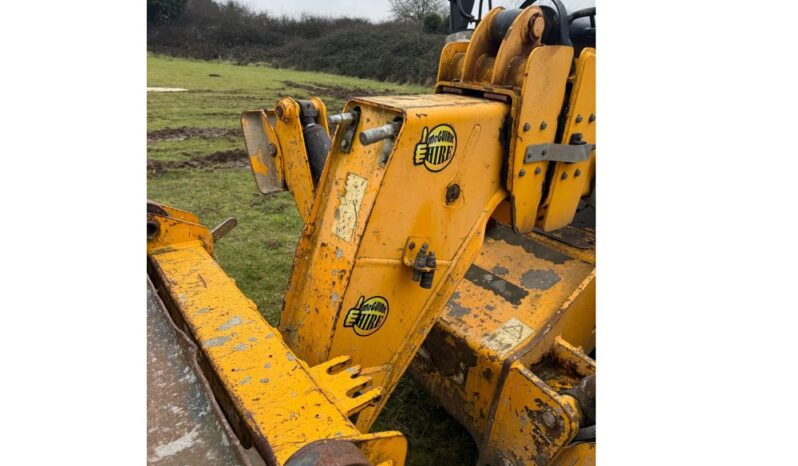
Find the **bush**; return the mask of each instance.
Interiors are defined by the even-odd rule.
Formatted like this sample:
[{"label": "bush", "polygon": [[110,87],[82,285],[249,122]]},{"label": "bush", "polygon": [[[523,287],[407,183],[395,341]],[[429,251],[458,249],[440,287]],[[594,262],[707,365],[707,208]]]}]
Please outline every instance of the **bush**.
[{"label": "bush", "polygon": [[423,22],[424,32],[431,33],[436,33],[440,31],[442,26],[443,21],[441,16],[435,13],[431,13],[424,18]]},{"label": "bush", "polygon": [[147,18],[148,24],[164,24],[178,19],[184,12],[186,5],[186,0],[147,0]]},{"label": "bush", "polygon": [[352,76],[423,84],[435,76],[439,54],[445,39],[440,33],[443,20],[438,14],[423,29],[417,24],[402,22],[389,22],[373,24],[361,19],[324,17],[305,15],[300,18],[274,17],[264,13],[256,13],[241,4],[233,2],[217,5],[209,0],[192,0],[183,15],[176,20],[152,23],[148,30],[148,51],[202,59],[228,59],[241,63],[265,62],[275,66],[327,72]]}]

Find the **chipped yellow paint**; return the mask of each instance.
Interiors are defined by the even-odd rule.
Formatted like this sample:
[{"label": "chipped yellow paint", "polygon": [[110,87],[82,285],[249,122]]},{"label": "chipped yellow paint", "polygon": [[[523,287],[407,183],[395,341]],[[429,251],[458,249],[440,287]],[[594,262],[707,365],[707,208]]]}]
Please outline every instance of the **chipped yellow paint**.
[{"label": "chipped yellow paint", "polygon": [[282,109],[282,114],[277,113],[275,123],[275,132],[280,144],[280,154],[283,166],[286,185],[295,199],[300,215],[304,222],[308,222],[314,198],[315,192],[302,131],[302,127],[300,119],[300,108],[298,103],[290,97],[283,97],[278,103],[278,107]]},{"label": "chipped yellow paint", "polygon": [[513,317],[506,322],[493,332],[483,337],[482,344],[485,348],[496,352],[499,357],[504,357],[521,343],[534,333],[533,329],[517,318]]},{"label": "chipped yellow paint", "polygon": [[[419,352],[410,369],[443,406],[472,433],[483,456],[490,462],[498,455],[502,458],[519,458],[511,464],[538,464],[528,456],[522,461],[530,444],[529,428],[517,436],[519,423],[509,422],[516,415],[503,410],[502,404],[508,399],[508,390],[534,391],[539,399],[550,398],[545,404],[554,407],[562,402],[551,397],[552,390],[574,387],[579,379],[544,376],[536,365],[547,355],[566,362],[579,373],[586,375],[594,372],[594,363],[583,353],[594,348],[595,308],[594,265],[580,258],[579,250],[559,243],[561,248],[553,248],[549,238],[533,233],[522,235],[514,232],[507,226],[497,224],[488,230],[479,255],[445,306],[445,311]],[[551,444],[539,439],[546,446],[546,458],[550,458],[563,446],[562,439]],[[510,380],[508,368],[517,363],[526,368]],[[503,436],[513,439],[504,443],[498,442]],[[528,372],[534,374],[542,383],[530,376]]]},{"label": "chipped yellow paint", "polygon": [[213,239],[210,230],[199,223],[199,219],[191,213],[168,206],[148,201],[147,225],[148,233],[147,248],[148,252],[175,243],[190,241],[199,241],[208,253],[213,254]]},{"label": "chipped yellow paint", "polygon": [[572,445],[565,448],[555,457],[552,463],[552,466],[595,466],[596,462],[596,442],[586,442]]},{"label": "chipped yellow paint", "polygon": [[[576,249],[532,232],[536,225],[548,231],[572,220],[580,196],[589,194],[595,161],[593,154],[565,195],[564,184],[547,177],[547,170],[559,175],[563,164],[523,164],[527,145],[554,142],[574,55],[571,47],[541,45],[527,33],[537,6],[518,17],[501,44],[491,39],[492,23],[502,8],[493,9],[477,27],[469,43],[448,44],[441,53],[435,95],[358,98],[347,103],[344,112],[358,107],[361,112],[350,153],[339,151],[343,131],[338,131],[318,185],[313,189],[296,101],[286,97],[279,102],[280,116],[274,123],[282,170],[306,225],[296,253],[280,325],[285,342],[305,362],[301,363],[319,393],[344,417],[359,411],[354,431],[367,432],[416,352],[422,379],[448,410],[471,430],[486,461],[544,464],[566,446],[578,428],[578,414],[570,397],[557,394],[578,380],[562,368],[575,366],[582,375],[594,370],[594,362],[583,354],[595,346],[595,251]],[[566,136],[583,130],[573,118],[591,99],[595,50],[585,50],[577,61]],[[438,255],[433,288],[424,290],[411,280],[411,264],[419,239]],[[452,128],[454,155],[438,165],[424,164],[423,148],[435,128]],[[344,318],[349,310],[369,302],[385,303],[386,314],[378,325],[359,332]],[[403,123],[395,140],[361,146],[358,133],[399,120]],[[391,434],[359,445],[363,452],[384,444],[405,452],[405,439]],[[455,184],[460,195],[447,202],[446,193]],[[375,465],[393,460],[368,456]],[[346,393],[361,388],[363,392],[354,399]],[[336,367],[351,363],[351,374]],[[492,215],[498,223],[485,230]],[[534,449],[522,452],[532,438]],[[549,415],[530,421],[532,414]],[[433,334],[420,346],[434,325]]]},{"label": "chipped yellow paint", "polygon": [[[308,362],[315,363],[343,354],[351,355],[356,364],[370,368],[375,384],[384,386],[385,394],[377,406],[365,408],[358,418],[358,428],[367,430],[439,314],[445,300],[479,250],[485,223],[495,207],[506,195],[500,175],[503,153],[498,136],[508,108],[503,104],[462,96],[435,95],[429,96],[378,97],[351,101],[346,108],[361,107],[361,117],[358,132],[402,118],[403,124],[387,164],[380,161],[382,143],[362,147],[356,137],[349,155],[334,149],[330,156],[329,173],[321,182],[309,229],[301,238],[279,328],[290,346]],[[450,163],[441,171],[432,171],[414,160],[414,150],[425,130],[444,124],[449,125],[461,139]],[[402,258],[409,237],[428,237],[429,248],[437,254],[437,268],[432,290],[420,288]],[[343,315],[363,298],[368,299],[375,296],[383,297],[389,304],[390,311],[378,330],[365,336],[346,326]],[[459,200],[446,204],[446,189],[453,184],[458,184],[462,193]],[[353,178],[366,180],[355,184],[365,190],[355,189]],[[341,205],[353,206],[347,213]]]},{"label": "chipped yellow paint", "polygon": [[516,361],[511,367],[499,400],[492,431],[488,441],[496,464],[505,464],[503,460],[514,460],[511,464],[547,465],[555,454],[572,440],[579,430],[579,414],[574,399],[568,396],[561,396],[523,364]]},{"label": "chipped yellow paint", "polygon": [[439,60],[439,66],[437,76],[437,81],[454,81],[459,80],[462,75],[465,53],[468,47],[469,42],[451,42],[444,45]]},{"label": "chipped yellow paint", "polygon": [[524,163],[527,145],[554,142],[557,129],[557,117],[561,111],[567,80],[573,57],[573,48],[563,46],[547,46],[534,49],[529,57],[526,71],[527,77],[523,84],[520,107],[516,121],[516,130],[511,151],[512,156],[508,173],[508,184],[511,194],[512,219],[514,228],[521,233],[529,232],[534,228],[542,195],[548,162]]},{"label": "chipped yellow paint", "polygon": [[[572,222],[580,199],[584,195],[589,193],[595,169],[595,151],[593,151],[588,160],[575,163],[557,162],[555,168],[547,198],[538,215],[543,217],[536,223],[545,231],[550,231],[564,227]],[[561,143],[567,144],[574,133],[582,133],[582,140],[589,144],[596,144],[595,103],[595,70],[596,56],[595,49],[585,48],[576,61],[576,73],[570,99],[569,110]]]},{"label": "chipped yellow paint", "polygon": [[[381,395],[381,388],[371,386],[371,376],[360,374],[360,367],[350,365],[350,358],[343,356],[312,367],[295,356],[277,331],[266,322],[253,302],[246,298],[210,255],[203,242],[182,237],[174,242],[159,242],[151,246],[148,252],[150,271],[162,286],[172,304],[173,318],[180,322],[196,342],[215,377],[233,406],[233,419],[238,419],[246,427],[233,426],[239,435],[251,435],[254,444],[264,458],[282,464],[304,445],[317,440],[342,439],[364,446],[370,445],[368,455],[375,463],[389,461],[396,465],[403,465],[406,445],[400,432],[388,432],[376,437],[372,434],[363,435],[348,419]],[[159,216],[152,221],[160,222],[166,238],[176,238],[169,231],[172,225]]]},{"label": "chipped yellow paint", "polygon": [[272,124],[275,120],[274,110],[258,110],[256,111],[246,111],[242,113],[241,122],[246,147],[256,185],[261,193],[268,194],[285,190],[285,184],[282,151],[280,147],[280,142]]},{"label": "chipped yellow paint", "polygon": [[332,226],[333,233],[339,238],[347,242],[351,241],[352,235],[358,216],[368,182],[366,178],[353,173],[348,173],[345,180],[343,193],[338,198],[338,203],[334,222]]}]

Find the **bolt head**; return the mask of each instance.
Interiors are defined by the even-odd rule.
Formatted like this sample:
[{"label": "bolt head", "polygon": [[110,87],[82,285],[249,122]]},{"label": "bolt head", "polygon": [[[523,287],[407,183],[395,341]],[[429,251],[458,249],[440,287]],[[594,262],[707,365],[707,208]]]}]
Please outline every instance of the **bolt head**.
[{"label": "bolt head", "polygon": [[563,180],[567,179],[568,175],[567,172],[563,172],[561,176],[561,180]]},{"label": "bolt head", "polygon": [[451,204],[459,198],[460,194],[460,186],[457,184],[453,184],[448,186],[446,192],[445,199],[447,204]]},{"label": "bolt head", "polygon": [[539,175],[541,172],[542,171],[540,167],[536,167],[534,171],[535,176],[536,175]]},{"label": "bolt head", "polygon": [[580,169],[576,169],[574,175],[574,177],[579,177],[581,175],[581,171]]},{"label": "bolt head", "polygon": [[579,123],[583,121],[583,116],[580,114],[578,114],[575,119],[576,123]]},{"label": "bolt head", "polygon": [[521,177],[525,176],[526,172],[525,169],[521,169],[519,172],[519,177]]},{"label": "bolt head", "polygon": [[547,128],[547,124],[546,121],[542,121],[540,124],[540,128],[541,130],[545,130]]},{"label": "bolt head", "polygon": [[529,130],[531,127],[530,122],[529,124],[528,122],[524,124],[523,129],[525,131],[529,131]]},{"label": "bolt head", "polygon": [[539,14],[535,14],[530,18],[529,23],[529,35],[534,41],[540,38],[544,32],[545,28],[545,21],[543,17]]},{"label": "bolt head", "polygon": [[278,103],[278,104],[275,109],[275,113],[278,118],[284,121],[287,121],[288,119],[287,109],[283,103]]},{"label": "bolt head", "polygon": [[591,113],[589,116],[588,121],[590,123],[594,122],[596,118],[595,114]]}]

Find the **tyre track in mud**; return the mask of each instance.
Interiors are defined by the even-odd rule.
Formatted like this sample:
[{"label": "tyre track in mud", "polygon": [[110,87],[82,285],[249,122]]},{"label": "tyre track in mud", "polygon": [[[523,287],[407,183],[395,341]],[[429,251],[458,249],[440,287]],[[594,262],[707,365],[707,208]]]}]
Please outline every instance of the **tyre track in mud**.
[{"label": "tyre track in mud", "polygon": [[[188,169],[237,168],[248,168],[248,155],[243,149],[231,149],[214,152],[206,155],[195,156],[185,160],[163,160],[147,159],[147,174],[157,176],[171,170]],[[148,144],[153,143],[171,141],[181,141],[193,138],[198,138],[207,140],[228,137],[242,138],[243,145],[243,134],[240,128],[229,129],[221,128],[197,128],[185,127],[169,128],[148,132],[147,137]]]},{"label": "tyre track in mud", "polygon": [[195,128],[186,126],[177,128],[167,128],[160,130],[152,131],[147,133],[147,139],[148,143],[152,142],[175,141],[180,141],[192,138],[210,139],[222,137],[243,137],[243,133],[241,129],[237,128],[230,129],[218,128]]},{"label": "tyre track in mud", "polygon": [[206,155],[184,160],[170,160],[166,161],[149,159],[147,162],[147,173],[156,176],[161,175],[170,170],[185,169],[202,169],[225,168],[244,168],[248,167],[248,154],[242,149],[234,149],[225,151],[219,151]]}]

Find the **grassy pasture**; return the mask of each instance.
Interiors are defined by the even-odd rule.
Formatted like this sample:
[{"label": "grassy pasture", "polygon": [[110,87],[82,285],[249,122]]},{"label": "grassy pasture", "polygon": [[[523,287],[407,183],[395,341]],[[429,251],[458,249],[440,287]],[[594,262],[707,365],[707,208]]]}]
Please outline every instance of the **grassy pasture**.
[{"label": "grassy pasture", "polygon": [[[429,89],[333,75],[254,66],[240,66],[229,63],[197,61],[150,55],[148,59],[148,87],[186,88],[186,92],[147,92],[148,149],[148,195],[150,199],[194,212],[209,227],[230,216],[238,218],[238,226],[217,244],[217,260],[272,325],[277,324],[298,238],[302,225],[290,194],[286,192],[266,198],[258,193],[246,161],[239,117],[243,110],[272,107],[281,96],[289,95],[300,98],[316,95],[323,99],[331,111],[338,111],[349,98],[360,95],[429,93]],[[407,375],[401,382],[375,425],[374,430],[401,430],[409,440],[408,465],[468,465],[476,462],[476,449],[468,433]]]}]

